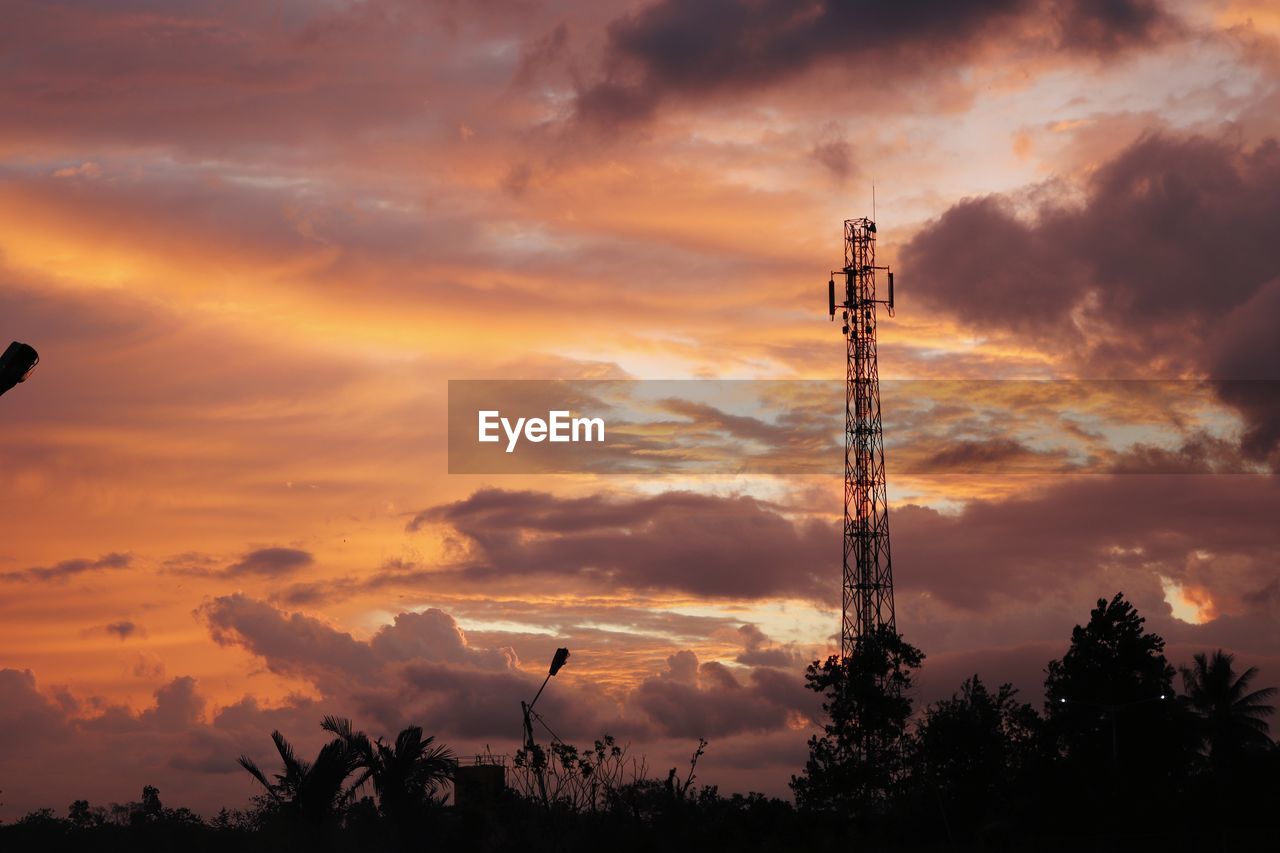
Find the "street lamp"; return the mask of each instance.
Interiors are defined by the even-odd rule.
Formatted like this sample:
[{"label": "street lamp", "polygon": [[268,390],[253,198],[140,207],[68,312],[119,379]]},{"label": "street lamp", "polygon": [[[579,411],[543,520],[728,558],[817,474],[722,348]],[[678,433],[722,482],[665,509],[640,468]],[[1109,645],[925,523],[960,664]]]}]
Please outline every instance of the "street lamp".
[{"label": "street lamp", "polygon": [[559,740],[542,719],[534,710],[534,706],[551,678],[556,675],[568,660],[570,653],[567,648],[558,648],[553,656],[547,676],[532,700],[527,703],[521,702],[522,709],[525,747],[533,767],[543,801],[547,803],[547,796],[545,780],[545,760],[533,737],[532,719],[537,718],[540,724],[550,732],[555,740]]},{"label": "street lamp", "polygon": [[14,340],[0,356],[0,395],[27,379],[39,361],[38,353],[32,346]]}]

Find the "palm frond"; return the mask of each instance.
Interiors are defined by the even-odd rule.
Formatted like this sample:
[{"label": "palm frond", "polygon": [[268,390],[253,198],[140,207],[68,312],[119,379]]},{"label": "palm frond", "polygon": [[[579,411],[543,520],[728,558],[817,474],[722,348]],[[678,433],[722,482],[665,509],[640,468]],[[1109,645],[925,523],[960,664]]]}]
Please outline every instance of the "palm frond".
[{"label": "palm frond", "polygon": [[[402,757],[417,756],[425,745],[422,738],[423,730],[420,726],[408,726],[397,735],[394,748],[397,755]],[[430,743],[432,739],[428,738],[426,743]]]},{"label": "palm frond", "polygon": [[258,767],[254,761],[245,755],[241,755],[236,762],[254,777],[263,787],[272,798],[278,800],[278,795],[276,790],[276,786],[269,782],[262,770]]},{"label": "palm frond", "polygon": [[354,751],[359,761],[366,766],[370,765],[373,760],[373,747],[368,737],[364,732],[355,731],[350,719],[328,715],[323,718],[321,726],[324,730],[331,732],[346,743],[350,749]]},{"label": "palm frond", "polygon": [[373,771],[365,767],[356,778],[356,779],[350,786],[350,791],[353,793],[369,782]]},{"label": "palm frond", "polygon": [[301,768],[301,763],[297,758],[291,745],[278,730],[273,730],[271,737],[284,764],[287,772],[295,768]]},{"label": "palm frond", "polygon": [[1235,707],[1246,709],[1267,715],[1274,713],[1275,707],[1266,702],[1276,696],[1278,691],[1273,687],[1267,687],[1252,692],[1236,700]]},{"label": "palm frond", "polygon": [[327,715],[322,719],[321,728],[324,730],[332,733],[345,740],[350,740],[354,735],[354,730],[351,722],[349,718]]}]

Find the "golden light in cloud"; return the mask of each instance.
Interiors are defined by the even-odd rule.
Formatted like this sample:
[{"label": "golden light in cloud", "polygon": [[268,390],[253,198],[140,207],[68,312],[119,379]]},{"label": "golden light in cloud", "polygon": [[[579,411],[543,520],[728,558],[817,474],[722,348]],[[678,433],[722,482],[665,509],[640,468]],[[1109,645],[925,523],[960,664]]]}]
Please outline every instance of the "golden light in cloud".
[{"label": "golden light in cloud", "polygon": [[1191,585],[1184,585],[1161,575],[1160,580],[1166,603],[1170,606],[1172,614],[1175,618],[1187,623],[1197,625],[1205,624],[1215,619],[1218,615],[1216,606],[1207,588]]}]

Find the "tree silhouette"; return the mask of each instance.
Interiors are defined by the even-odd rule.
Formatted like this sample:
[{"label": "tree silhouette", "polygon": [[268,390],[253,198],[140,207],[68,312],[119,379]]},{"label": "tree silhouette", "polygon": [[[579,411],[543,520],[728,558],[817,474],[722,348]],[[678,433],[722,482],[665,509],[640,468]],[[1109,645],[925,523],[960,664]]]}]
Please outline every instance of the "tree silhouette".
[{"label": "tree silhouette", "polygon": [[93,808],[87,800],[77,799],[68,808],[68,821],[75,827],[82,830],[87,830],[97,828],[106,822],[106,813],[104,808]]},{"label": "tree silhouette", "polygon": [[165,811],[159,795],[159,791],[155,786],[145,785],[142,793],[141,808],[138,812],[141,820],[156,821],[162,819]]},{"label": "tree silhouette", "polygon": [[451,778],[456,764],[453,753],[443,745],[436,745],[434,737],[423,737],[422,727],[411,726],[402,730],[390,746],[380,738],[371,742],[365,733],[354,730],[349,719],[326,715],[321,728],[336,735],[347,744],[361,773],[353,788],[372,780],[381,813],[391,824],[398,841],[403,844],[410,843],[437,795]]},{"label": "tree silhouette", "polygon": [[936,803],[948,832],[968,834],[1012,810],[1013,801],[1019,798],[1028,770],[1034,765],[1039,745],[1040,717],[1030,705],[1016,701],[1017,690],[1007,683],[992,692],[975,675],[963,683],[960,692],[929,707],[917,727],[913,741],[911,768],[922,801]]},{"label": "tree silhouette", "polygon": [[811,662],[806,671],[806,688],[824,695],[823,710],[827,717],[823,735],[809,738],[809,757],[802,775],[792,777],[791,785],[800,808],[868,817],[883,813],[903,773],[902,743],[913,706],[908,694],[924,655],[889,627],[883,627],[857,643],[853,655],[845,660],[833,655],[823,662]]},{"label": "tree silhouette", "polygon": [[1164,640],[1156,634],[1144,632],[1145,621],[1120,592],[1109,601],[1099,599],[1087,625],[1074,627],[1069,649],[1062,659],[1049,662],[1045,686],[1050,713],[1073,713],[1074,705],[1087,702],[1115,704],[1173,694],[1172,681],[1175,671],[1163,656]]},{"label": "tree silhouette", "polygon": [[1187,716],[1174,696],[1172,682],[1175,671],[1163,655],[1164,639],[1144,630],[1145,621],[1120,592],[1109,601],[1099,598],[1087,624],[1073,628],[1070,647],[1062,659],[1049,662],[1045,684],[1047,728],[1051,753],[1062,760],[1057,762],[1058,782],[1066,787],[1055,795],[1116,821],[1123,814],[1136,814],[1167,800],[1179,788],[1191,762],[1193,748]]},{"label": "tree silhouette", "polygon": [[273,783],[249,757],[243,755],[237,760],[263,787],[270,801],[285,819],[313,827],[318,827],[334,821],[353,794],[355,786],[346,786],[346,780],[357,769],[359,758],[344,739],[338,738],[324,745],[312,763],[297,758],[292,747],[279,731],[273,731],[271,735],[283,765],[283,772],[275,774]]},{"label": "tree silhouette", "polygon": [[1182,667],[1181,674],[1189,705],[1200,721],[1201,745],[1217,765],[1229,760],[1242,749],[1270,746],[1269,726],[1265,718],[1274,714],[1276,708],[1267,701],[1276,695],[1276,688],[1249,689],[1258,672],[1254,666],[1237,675],[1232,654],[1219,650],[1210,656],[1205,653],[1195,654],[1192,667]]}]

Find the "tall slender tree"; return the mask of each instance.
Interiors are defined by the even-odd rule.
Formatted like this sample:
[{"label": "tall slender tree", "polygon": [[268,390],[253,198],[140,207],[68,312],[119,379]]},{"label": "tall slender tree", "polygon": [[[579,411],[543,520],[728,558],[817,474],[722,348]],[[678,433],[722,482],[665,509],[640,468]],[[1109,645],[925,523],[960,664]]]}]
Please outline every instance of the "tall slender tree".
[{"label": "tall slender tree", "polygon": [[800,808],[836,812],[857,817],[873,817],[886,811],[905,770],[903,743],[912,708],[909,692],[924,655],[892,629],[885,627],[859,640],[853,654],[845,660],[832,655],[824,662],[813,661],[806,670],[806,687],[824,696],[823,709],[827,717],[822,735],[810,738],[808,762],[802,775],[793,777],[790,783]]}]

